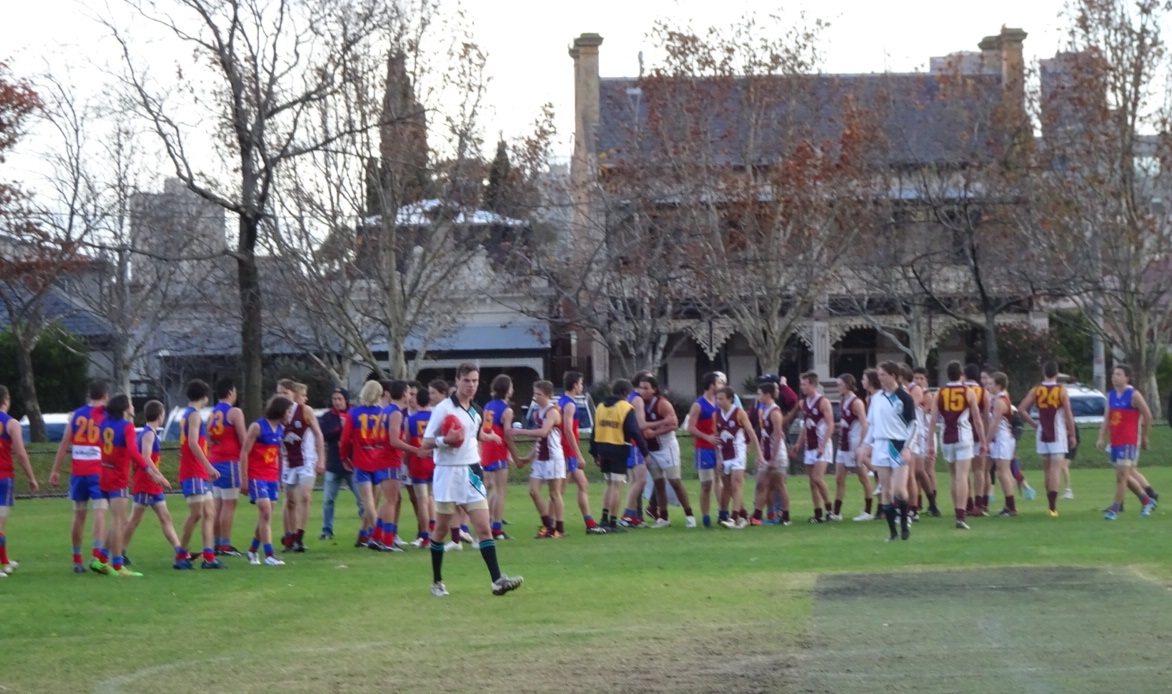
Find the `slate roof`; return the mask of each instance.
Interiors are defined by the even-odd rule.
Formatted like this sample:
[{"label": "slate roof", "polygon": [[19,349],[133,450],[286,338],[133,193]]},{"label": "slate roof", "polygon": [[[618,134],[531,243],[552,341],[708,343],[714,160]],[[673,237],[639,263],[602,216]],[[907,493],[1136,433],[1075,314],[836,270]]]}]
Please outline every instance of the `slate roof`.
[{"label": "slate roof", "polygon": [[[550,333],[548,323],[544,321],[516,321],[506,324],[465,324],[446,337],[433,339],[427,346],[429,353],[453,351],[541,350],[550,347]],[[405,351],[415,351],[422,347],[420,337],[412,335],[405,342]],[[380,352],[388,349],[384,341],[370,345],[373,351]]]},{"label": "slate roof", "polygon": [[[820,139],[833,140],[840,134],[847,105],[853,103],[863,110],[874,135],[886,142],[883,157],[889,165],[972,162],[988,156],[996,139],[991,126],[1003,90],[1000,75],[967,75],[962,85],[954,77],[928,73],[884,74],[864,75],[816,75],[772,79],[764,89],[776,88],[776,97],[765,109],[760,143],[751,154],[754,164],[767,164],[783,156],[789,145],[785,133],[790,122],[812,129]],[[708,79],[660,78],[642,81],[632,78],[604,78],[600,80],[600,119],[595,143],[604,163],[661,153],[666,143],[693,136],[669,115],[661,125],[659,116],[681,107],[710,119],[715,126],[705,134],[710,143],[708,151],[719,164],[743,165],[747,119],[744,104],[747,82],[743,77],[724,84]]]},{"label": "slate roof", "polygon": [[[114,330],[104,319],[73,302],[59,288],[51,288],[44,297],[44,314],[49,321],[58,321],[68,331],[83,338],[98,339],[113,336]],[[0,302],[0,329],[6,329],[10,323],[6,307]]]}]

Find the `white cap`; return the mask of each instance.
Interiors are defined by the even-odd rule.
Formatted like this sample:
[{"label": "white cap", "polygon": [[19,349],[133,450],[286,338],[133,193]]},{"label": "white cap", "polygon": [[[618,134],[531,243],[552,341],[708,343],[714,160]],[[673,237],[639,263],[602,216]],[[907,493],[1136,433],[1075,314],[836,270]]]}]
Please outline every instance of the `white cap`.
[{"label": "white cap", "polygon": [[723,372],[719,371],[715,371],[714,374],[717,379],[728,383],[728,379],[727,375]]}]

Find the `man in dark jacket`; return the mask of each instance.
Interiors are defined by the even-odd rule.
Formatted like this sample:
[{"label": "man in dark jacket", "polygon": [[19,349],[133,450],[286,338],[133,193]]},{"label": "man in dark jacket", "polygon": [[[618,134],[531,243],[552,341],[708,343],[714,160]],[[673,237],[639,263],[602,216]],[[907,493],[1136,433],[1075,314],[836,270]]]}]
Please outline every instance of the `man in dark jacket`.
[{"label": "man in dark jacket", "polygon": [[346,484],[352,492],[357,502],[358,516],[362,517],[364,508],[354,481],[352,467],[341,458],[339,445],[343,427],[343,420],[349,408],[349,393],[343,388],[337,387],[331,397],[332,408],[321,417],[320,424],[326,448],[326,467],[324,487],[323,524],[320,540],[333,539],[333,523],[335,512],[335,502],[342,485]]},{"label": "man in dark jacket", "polygon": [[632,442],[645,457],[649,452],[635,415],[633,406],[626,400],[632,389],[632,382],[620,378],[612,385],[612,395],[596,407],[595,420],[590,443],[590,453],[601,469],[607,486],[604,495],[601,528],[605,528],[607,533],[620,532],[617,522],[621,514],[621,486],[627,476],[627,463]]}]

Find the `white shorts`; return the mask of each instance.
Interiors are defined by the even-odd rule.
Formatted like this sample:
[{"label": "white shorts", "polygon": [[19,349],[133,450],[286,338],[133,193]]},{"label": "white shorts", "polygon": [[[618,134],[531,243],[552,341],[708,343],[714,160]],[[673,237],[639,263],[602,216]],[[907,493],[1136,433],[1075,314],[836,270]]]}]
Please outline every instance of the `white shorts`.
[{"label": "white shorts", "polygon": [[239,495],[239,488],[225,488],[214,486],[212,486],[211,491],[213,500],[233,501],[238,499]]},{"label": "white shorts", "polygon": [[917,420],[912,426],[912,430],[907,445],[910,453],[914,456],[925,456],[927,447],[927,435],[926,431]]},{"label": "white shorts", "polygon": [[721,463],[723,474],[730,474],[734,471],[738,470],[745,471],[747,462],[745,455],[738,455],[737,457],[730,459],[724,459],[720,461]]},{"label": "white shorts", "polygon": [[1065,456],[1068,452],[1067,440],[1064,438],[1057,438],[1054,442],[1046,443],[1038,440],[1036,444],[1036,450],[1039,455],[1056,456]]},{"label": "white shorts", "polygon": [[666,451],[662,450],[650,452],[648,457],[646,466],[651,478],[656,480],[660,479],[675,480],[681,479],[681,468],[677,445],[674,457],[671,450]]},{"label": "white shorts", "polygon": [[462,506],[469,510],[480,508],[487,508],[487,497],[483,480],[468,466],[437,465],[434,470],[432,483],[434,499],[437,505],[437,511],[441,513],[453,513],[456,506]]},{"label": "white shorts", "polygon": [[973,458],[974,450],[973,442],[968,442],[948,443],[942,444],[941,449],[942,456],[947,463],[955,463],[961,460],[970,460]]},{"label": "white shorts", "polygon": [[530,479],[547,480],[566,479],[566,466],[564,458],[553,458],[549,460],[533,460],[531,466]]},{"label": "white shorts", "polygon": [[303,486],[307,484],[312,486],[316,481],[316,473],[313,465],[306,464],[296,467],[285,467],[282,469],[281,482],[284,486],[289,487]]},{"label": "white shorts", "polygon": [[1011,432],[999,432],[990,446],[990,457],[996,460],[1011,460],[1015,457],[1016,441]]},{"label": "white shorts", "polygon": [[872,447],[871,466],[877,468],[887,468],[896,469],[904,467],[904,462],[900,451],[896,449],[894,442],[882,439],[876,439]]},{"label": "white shorts", "polygon": [[[828,456],[824,455],[820,456],[818,449],[807,449],[804,454],[804,462],[806,466],[812,466],[820,462],[824,462],[829,463]],[[829,450],[829,445],[826,449]]]},{"label": "white shorts", "polygon": [[836,456],[835,461],[837,465],[841,465],[849,469],[856,468],[858,464],[856,459],[854,450],[840,450],[842,449],[836,451]]}]

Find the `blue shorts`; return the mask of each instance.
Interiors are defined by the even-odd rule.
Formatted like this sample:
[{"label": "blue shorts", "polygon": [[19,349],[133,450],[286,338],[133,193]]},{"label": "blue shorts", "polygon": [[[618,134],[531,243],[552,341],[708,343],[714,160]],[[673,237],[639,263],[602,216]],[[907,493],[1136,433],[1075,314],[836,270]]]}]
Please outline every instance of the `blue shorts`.
[{"label": "blue shorts", "polygon": [[239,489],[240,485],[240,467],[239,462],[235,461],[212,463],[213,468],[219,472],[220,476],[219,478],[211,482],[211,486],[222,489]]},{"label": "blue shorts", "polygon": [[702,470],[709,470],[716,468],[716,453],[715,449],[708,449],[696,448],[694,452],[695,468]]},{"label": "blue shorts", "polygon": [[159,503],[165,503],[165,495],[161,493],[157,494],[139,493],[133,495],[133,503],[144,506],[153,506]]},{"label": "blue shorts", "polygon": [[206,495],[211,495],[211,485],[209,481],[201,478],[191,478],[181,481],[181,489],[184,496],[187,497]]},{"label": "blue shorts", "polygon": [[0,479],[0,506],[6,507],[10,507],[14,505],[14,478],[10,478]]},{"label": "blue shorts", "polygon": [[1110,446],[1110,459],[1112,463],[1123,461],[1137,461],[1139,452],[1137,445],[1125,445],[1121,446]]},{"label": "blue shorts", "polygon": [[388,474],[388,470],[384,469],[371,472],[355,469],[354,472],[354,483],[357,485],[372,485],[379,484],[384,480],[389,479]]},{"label": "blue shorts", "polygon": [[129,498],[130,494],[128,488],[121,488],[121,489],[109,491],[103,491],[103,498],[109,500],[114,499]]},{"label": "blue shorts", "polygon": [[254,503],[261,499],[268,499],[275,503],[279,500],[279,481],[265,481],[250,479],[248,483],[249,485],[249,497],[251,502]]},{"label": "blue shorts", "polygon": [[509,468],[507,460],[499,460],[483,465],[482,470],[490,472]]},{"label": "blue shorts", "polygon": [[84,502],[96,500],[102,500],[106,498],[102,492],[99,485],[100,475],[84,475],[80,476],[74,475],[70,477],[69,498],[71,501],[84,503]]},{"label": "blue shorts", "polygon": [[407,476],[403,467],[393,467],[386,470],[386,479],[392,481],[403,481]]},{"label": "blue shorts", "polygon": [[645,461],[641,451],[636,446],[631,446],[627,462],[627,468],[631,469],[639,465],[643,465]]},{"label": "blue shorts", "polygon": [[574,474],[578,470],[579,464],[578,458],[574,457],[566,457],[566,470],[567,474]]},{"label": "blue shorts", "polygon": [[411,477],[410,481],[412,485],[427,485],[432,483],[433,478],[422,479]]}]

